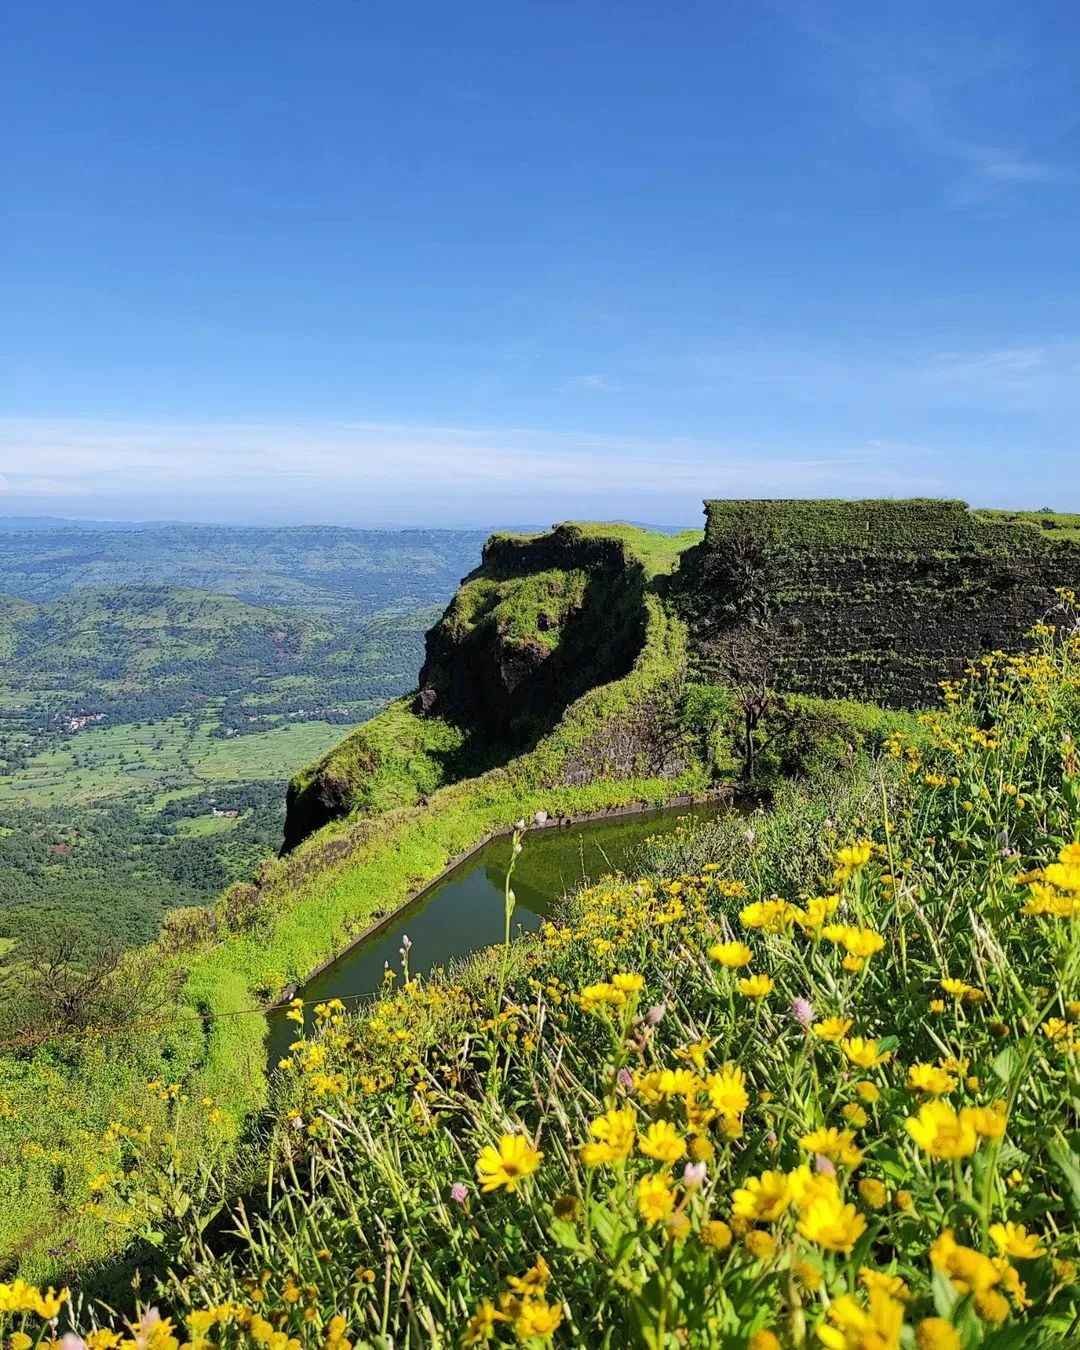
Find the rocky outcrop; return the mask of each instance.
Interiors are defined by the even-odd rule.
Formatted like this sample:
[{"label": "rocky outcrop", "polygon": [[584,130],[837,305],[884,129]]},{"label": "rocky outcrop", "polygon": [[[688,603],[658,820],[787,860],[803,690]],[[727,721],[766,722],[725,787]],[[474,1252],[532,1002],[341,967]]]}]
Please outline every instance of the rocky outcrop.
[{"label": "rocky outcrop", "polygon": [[684,554],[671,592],[690,629],[693,670],[698,678],[713,683],[761,684],[787,691],[876,702],[895,707],[918,707],[937,701],[940,681],[958,676],[969,662],[991,649],[1019,650],[1031,626],[1054,609],[1057,588],[1080,584],[1080,546],[1053,542],[1031,528],[979,520],[961,501],[715,501],[706,504],[707,528],[704,543]]},{"label": "rocky outcrop", "polygon": [[485,548],[482,566],[465,580],[442,618],[426,635],[426,654],[414,707],[419,713],[446,718],[467,729],[470,735],[499,740],[511,751],[527,745],[555,723],[568,704],[589,687],[621,677],[630,669],[643,637],[642,570],[617,542],[588,537],[573,526],[563,526],[533,540],[496,535]]}]

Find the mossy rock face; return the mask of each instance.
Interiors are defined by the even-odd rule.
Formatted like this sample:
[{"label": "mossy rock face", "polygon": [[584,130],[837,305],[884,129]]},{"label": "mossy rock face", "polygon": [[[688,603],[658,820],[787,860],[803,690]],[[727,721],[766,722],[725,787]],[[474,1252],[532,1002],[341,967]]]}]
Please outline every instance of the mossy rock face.
[{"label": "mossy rock face", "polygon": [[626,675],[642,643],[644,617],[641,602],[644,574],[618,541],[589,538],[573,526],[563,526],[532,541],[496,536],[486,546],[482,566],[464,582],[441,620],[426,636],[426,659],[420,674],[419,708],[461,725],[469,735],[498,740],[513,749],[526,746],[555,723],[566,707],[585,689]]},{"label": "mossy rock face", "polygon": [[[581,526],[567,523],[539,536],[495,535],[486,543],[480,567],[466,577],[439,622],[428,632],[418,691],[352,733],[317,764],[297,775],[289,787],[285,840],[287,851],[327,822],[358,811],[367,814],[419,803],[443,786],[525,755],[558,726],[567,710],[587,692],[627,678],[646,646],[649,615],[646,595],[656,601],[654,576],[674,564],[681,549],[701,536],[667,537],[624,526]],[[679,761],[677,753],[656,749],[656,716],[636,710],[625,726],[594,729],[588,747],[574,742],[567,782],[584,782],[594,772],[625,776]]]},{"label": "mossy rock face", "polygon": [[940,680],[953,678],[986,650],[1022,648],[1029,629],[1055,607],[1056,588],[1080,583],[1080,545],[1022,526],[976,516],[961,502],[911,501],[715,501],[706,503],[707,527],[703,544],[685,554],[672,592],[691,630],[692,666],[698,678],[719,682],[739,681],[749,666],[772,687],[832,698],[848,698],[910,708],[937,701]]}]

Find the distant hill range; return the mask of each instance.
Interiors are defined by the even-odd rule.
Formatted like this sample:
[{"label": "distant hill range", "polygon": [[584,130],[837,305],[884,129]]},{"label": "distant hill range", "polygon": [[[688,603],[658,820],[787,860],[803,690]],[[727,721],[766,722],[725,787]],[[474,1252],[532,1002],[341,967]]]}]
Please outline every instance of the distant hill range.
[{"label": "distant hill range", "polygon": [[422,631],[437,612],[430,606],[364,620],[347,611],[339,617],[250,604],[228,595],[159,584],[82,589],[43,604],[0,595],[0,689],[10,703],[0,722],[33,723],[42,731],[77,731],[92,722],[147,721],[191,711],[210,700],[224,701],[224,725],[241,731],[270,716],[297,715],[347,723],[357,720],[358,704],[376,706],[409,685],[422,651]]},{"label": "distant hill range", "polygon": [[369,617],[388,609],[398,613],[434,604],[443,605],[463,575],[474,567],[486,534],[470,530],[361,530],[333,527],[272,528],[169,524],[136,527],[73,522],[25,521],[0,523],[0,591],[30,601],[51,601],[76,589],[158,584],[222,593],[252,605],[281,606],[322,614]]}]

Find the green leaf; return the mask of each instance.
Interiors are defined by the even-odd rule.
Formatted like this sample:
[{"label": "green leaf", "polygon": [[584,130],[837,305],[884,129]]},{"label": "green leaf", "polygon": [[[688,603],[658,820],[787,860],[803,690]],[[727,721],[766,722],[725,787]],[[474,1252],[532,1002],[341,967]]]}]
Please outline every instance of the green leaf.
[{"label": "green leaf", "polygon": [[568,1219],[552,1219],[549,1232],[557,1244],[566,1250],[576,1252],[584,1251],[584,1244],[581,1239],[575,1224]]},{"label": "green leaf", "polygon": [[958,1296],[947,1276],[939,1270],[934,1269],[932,1277],[932,1294],[937,1315],[947,1320],[951,1320],[953,1311],[958,1301]]},{"label": "green leaf", "polygon": [[1057,1137],[1048,1143],[1047,1150],[1051,1159],[1061,1174],[1069,1190],[1072,1207],[1075,1213],[1080,1217],[1080,1157],[1060,1133]]},{"label": "green leaf", "polygon": [[874,1159],[881,1169],[890,1179],[900,1182],[906,1181],[909,1175],[910,1167],[898,1149],[884,1147],[874,1151]]},{"label": "green leaf", "polygon": [[1019,1057],[1014,1047],[1008,1046],[1001,1051],[994,1059],[991,1066],[993,1073],[1004,1083],[1010,1083],[1017,1069],[1019,1062]]}]

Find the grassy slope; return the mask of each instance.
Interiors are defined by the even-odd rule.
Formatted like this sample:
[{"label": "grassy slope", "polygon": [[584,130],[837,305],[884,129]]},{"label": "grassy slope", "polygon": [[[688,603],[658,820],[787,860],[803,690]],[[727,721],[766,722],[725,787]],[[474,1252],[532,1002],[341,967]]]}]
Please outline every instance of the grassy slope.
[{"label": "grassy slope", "polygon": [[[0,1159],[19,1160],[6,1174],[0,1207],[0,1260],[21,1249],[25,1269],[38,1273],[106,1257],[124,1233],[84,1208],[91,1199],[86,1175],[67,1171],[58,1187],[47,1159],[82,1135],[134,1111],[146,1079],[159,1074],[185,1084],[192,1099],[210,1096],[224,1108],[221,1120],[210,1127],[202,1116],[191,1121],[182,1165],[186,1168],[235,1131],[243,1117],[265,1101],[263,1018],[236,1014],[316,967],[374,914],[398,905],[410,890],[441,873],[448,859],[491,831],[536,808],[568,812],[665,797],[705,783],[704,767],[693,768],[678,780],[602,781],[579,787],[553,787],[567,758],[620,715],[630,713],[648,696],[671,688],[686,659],[686,632],[654,595],[645,593],[646,642],[629,676],[588,692],[572,705],[556,729],[534,751],[482,776],[434,791],[428,806],[398,808],[369,826],[365,821],[334,823],[269,870],[260,922],[249,931],[226,933],[177,958],[162,954],[163,964],[186,971],[182,1008],[168,1026],[147,1038],[107,1038],[76,1054],[58,1075],[45,1057],[21,1066],[0,1058],[0,1093],[17,1100],[16,1117],[0,1118]],[[641,540],[646,573],[674,563],[679,550],[669,537],[617,527],[628,550]],[[71,1236],[65,1254],[52,1251],[52,1236],[59,1228]],[[411,717],[398,703],[390,719]]]},{"label": "grassy slope", "polygon": [[[1076,837],[1077,770],[1070,747],[1080,731],[1080,646],[1044,640],[1044,655],[980,672],[958,705],[928,718],[921,746],[897,744],[887,762],[863,762],[821,784],[787,786],[747,838],[744,820],[721,820],[687,841],[660,841],[646,861],[646,881],[610,880],[576,898],[565,924],[479,955],[448,976],[388,994],[370,1016],[318,1018],[291,1056],[295,1085],[274,1114],[278,1164],[261,1175],[266,1217],[246,1211],[207,1245],[190,1232],[178,1248],[181,1279],[162,1291],[168,1313],[224,1307],[213,1343],[231,1343],[254,1313],[305,1347],[324,1345],[335,1316],[353,1345],[458,1345],[470,1317],[490,1299],[489,1345],[530,1344],[524,1313],[542,1311],[559,1324],[553,1344],[735,1350],[808,1347],[1030,1350],[1077,1343],[1080,1241],[1075,1064],[1080,966],[1076,866],[1037,873]],[[481,1193],[484,1153],[513,1135],[526,1166]],[[626,1149],[583,1157],[582,1144],[619,1136],[591,1126],[607,1108],[622,1115]],[[748,943],[750,970],[724,970],[710,949],[735,937]],[[828,894],[844,927],[832,935],[810,913]],[[844,964],[844,946],[876,936],[868,961]],[[118,1202],[139,1205],[139,1179],[116,1178]],[[771,982],[759,1001],[738,982],[752,970]],[[688,1150],[708,1164],[695,1175],[683,1172]]]},{"label": "grassy slope", "polygon": [[974,513],[981,518],[1000,523],[1015,524],[1036,529],[1045,534],[1047,541],[1069,541],[1080,542],[1080,513],[1071,513],[1032,511],[1015,511],[992,509],[980,509]]},{"label": "grassy slope", "polygon": [[[413,804],[457,775],[453,767],[466,746],[461,728],[438,716],[416,716],[404,698],[364,725],[294,777],[290,791],[299,797],[319,776],[343,786],[354,809],[371,813]],[[557,631],[557,624],[546,634],[538,630],[536,620],[540,609],[556,615],[582,597],[585,574],[575,572],[540,571],[500,584],[482,577],[465,581],[448,609],[447,623],[471,628],[480,609],[511,637],[527,637],[549,646]],[[584,538],[612,539],[621,543],[647,583],[674,568],[682,551],[701,540],[702,531],[690,530],[671,536],[620,523],[603,524],[571,522]],[[525,542],[540,536],[507,535],[499,537]]]},{"label": "grassy slope", "polygon": [[[372,821],[357,817],[333,823],[267,870],[256,911],[233,921],[228,896],[216,908],[217,933],[176,955],[161,951],[162,967],[185,972],[182,1007],[166,1026],[142,1037],[104,1039],[78,1051],[58,1074],[49,1055],[19,1066],[0,1058],[0,1101],[6,1090],[17,1116],[0,1119],[0,1162],[18,1157],[0,1189],[0,1260],[18,1251],[29,1274],[53,1274],[106,1257],[125,1239],[124,1227],[94,1211],[88,1174],[66,1169],[58,1184],[54,1160],[87,1136],[98,1137],[108,1121],[163,1111],[145,1100],[145,1079],[159,1075],[184,1085],[189,1100],[214,1099],[219,1116],[191,1110],[181,1137],[179,1167],[185,1173],[234,1135],[244,1117],[267,1100],[263,1058],[264,1018],[250,1013],[253,1004],[310,972],[376,915],[394,908],[414,889],[437,876],[449,860],[491,832],[536,809],[569,813],[641,800],[655,802],[708,783],[708,765],[692,755],[681,777],[606,779],[570,787],[558,785],[569,760],[605,730],[655,697],[672,699],[686,663],[686,631],[655,593],[644,590],[645,642],[630,674],[580,696],[536,749],[478,777],[432,789],[427,806],[401,805]],[[700,535],[661,536],[618,525],[613,530],[648,578],[672,567],[681,548]],[[409,736],[438,734],[438,724],[416,718],[399,702],[381,720],[389,744],[409,747]],[[397,770],[408,793],[433,765],[421,762],[431,743],[420,740],[418,756],[407,749]],[[69,1235],[68,1246],[59,1254],[51,1245],[56,1230]],[[159,1160],[131,1161],[135,1173],[145,1165],[148,1183]],[[605,537],[611,527],[595,526],[588,530]],[[196,919],[196,931],[207,929],[206,916]]]}]

